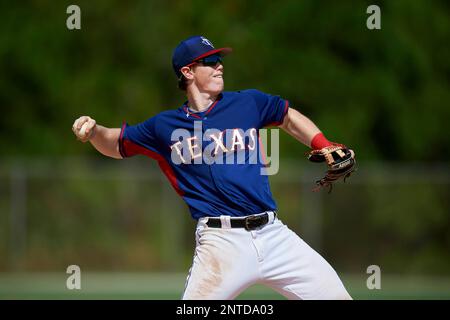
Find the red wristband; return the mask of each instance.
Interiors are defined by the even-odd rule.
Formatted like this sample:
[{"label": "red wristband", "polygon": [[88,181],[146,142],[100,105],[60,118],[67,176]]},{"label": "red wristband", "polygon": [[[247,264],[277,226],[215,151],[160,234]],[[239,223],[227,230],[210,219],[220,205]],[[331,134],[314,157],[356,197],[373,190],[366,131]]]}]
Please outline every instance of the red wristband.
[{"label": "red wristband", "polygon": [[311,148],[315,150],[321,149],[328,146],[333,145],[333,143],[326,139],[322,132],[316,134],[311,141]]}]

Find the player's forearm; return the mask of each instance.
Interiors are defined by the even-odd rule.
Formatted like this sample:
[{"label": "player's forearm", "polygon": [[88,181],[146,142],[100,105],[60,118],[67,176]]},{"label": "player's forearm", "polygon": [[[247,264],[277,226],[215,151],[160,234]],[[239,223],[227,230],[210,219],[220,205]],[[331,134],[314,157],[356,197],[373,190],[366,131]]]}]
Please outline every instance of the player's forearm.
[{"label": "player's forearm", "polygon": [[119,140],[121,129],[119,128],[107,128],[103,126],[97,124],[94,133],[93,137],[89,140],[92,145],[101,153],[109,157],[118,159],[122,159],[119,149]]},{"label": "player's forearm", "polygon": [[308,118],[296,110],[291,108],[289,108],[288,112],[285,117],[283,123],[279,126],[283,129],[289,134],[302,143],[311,148],[311,142],[314,137],[321,132],[319,128]]}]

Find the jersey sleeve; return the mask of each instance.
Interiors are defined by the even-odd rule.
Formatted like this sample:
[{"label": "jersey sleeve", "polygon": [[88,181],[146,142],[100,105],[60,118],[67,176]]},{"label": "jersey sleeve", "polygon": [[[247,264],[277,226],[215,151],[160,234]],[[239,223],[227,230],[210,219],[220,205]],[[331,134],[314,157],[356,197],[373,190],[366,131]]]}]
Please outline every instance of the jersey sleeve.
[{"label": "jersey sleeve", "polygon": [[250,90],[241,91],[252,96],[254,100],[259,114],[260,122],[260,127],[275,126],[281,125],[289,108],[289,102],[279,96],[272,95],[264,93],[258,90],[250,89]]},{"label": "jersey sleeve", "polygon": [[122,125],[121,133],[119,139],[119,150],[122,157],[130,157],[139,154],[145,155],[157,159],[160,157],[160,150],[155,126],[156,124],[156,116],[151,118],[150,118],[144,122],[131,126],[126,123]]}]

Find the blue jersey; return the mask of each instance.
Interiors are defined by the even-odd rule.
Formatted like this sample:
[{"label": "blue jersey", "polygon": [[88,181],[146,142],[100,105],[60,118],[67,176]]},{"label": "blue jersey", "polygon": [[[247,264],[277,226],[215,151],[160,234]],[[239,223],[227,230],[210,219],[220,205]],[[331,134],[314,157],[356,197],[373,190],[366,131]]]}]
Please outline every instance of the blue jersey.
[{"label": "blue jersey", "polygon": [[[205,112],[193,113],[189,108],[187,102],[177,109],[162,112],[137,125],[131,126],[125,123],[122,127],[119,143],[120,153],[124,158],[140,154],[157,160],[160,167],[176,191],[188,205],[193,218],[198,219],[202,217],[226,215],[233,216],[244,216],[278,209],[272,196],[267,175],[261,175],[261,169],[264,165],[261,161],[253,162],[249,160],[257,149],[260,153],[259,132],[260,128],[281,124],[288,110],[288,101],[276,96],[266,94],[257,90],[252,89],[242,91],[221,93],[218,98]],[[207,154],[216,156],[215,161],[205,161]],[[245,161],[237,162],[239,155],[243,155]],[[181,132],[184,139],[179,138]]]}]

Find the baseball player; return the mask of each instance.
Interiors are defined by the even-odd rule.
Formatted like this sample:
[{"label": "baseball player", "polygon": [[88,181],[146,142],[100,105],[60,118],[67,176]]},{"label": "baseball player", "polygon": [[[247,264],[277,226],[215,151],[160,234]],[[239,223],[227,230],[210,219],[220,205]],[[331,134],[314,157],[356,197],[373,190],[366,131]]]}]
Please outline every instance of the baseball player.
[{"label": "baseball player", "polygon": [[[193,218],[197,221],[195,254],[186,282],[182,299],[233,299],[249,286],[258,283],[269,286],[289,299],[352,299],[330,264],[284,224],[279,218],[277,207],[271,193],[267,175],[261,174],[264,163],[249,161],[256,151],[259,155],[259,129],[269,126],[278,126],[302,143],[312,148],[309,159],[315,162],[325,162],[328,166],[327,175],[316,183],[318,187],[331,186],[338,179],[347,177],[354,169],[354,152],[344,146],[328,141],[315,124],[301,113],[290,107],[288,100],[253,89],[234,92],[224,92],[224,56],[232,52],[231,48],[215,48],[209,40],[201,36],[193,36],[179,43],[173,53],[172,62],[179,88],[185,91],[188,99],[180,107],[162,112],[136,125],[123,124],[121,128],[106,128],[87,116],[82,116],[75,121],[72,128],[77,138],[83,142],[89,141],[98,151],[109,157],[120,159],[140,154],[156,160],[173,187],[186,203]],[[233,159],[240,154],[245,161],[238,162]]]}]

